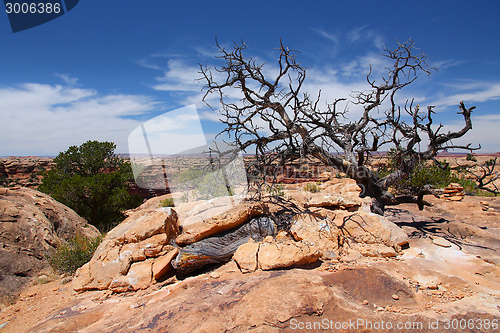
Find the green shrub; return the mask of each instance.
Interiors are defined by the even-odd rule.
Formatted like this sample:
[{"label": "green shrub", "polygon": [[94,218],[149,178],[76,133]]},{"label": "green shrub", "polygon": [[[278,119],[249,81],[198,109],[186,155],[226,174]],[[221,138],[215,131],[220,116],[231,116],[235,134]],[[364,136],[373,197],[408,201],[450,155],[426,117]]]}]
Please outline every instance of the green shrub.
[{"label": "green shrub", "polygon": [[442,188],[448,186],[453,179],[450,166],[447,163],[445,168],[441,168],[433,162],[420,162],[414,170],[410,176],[408,180],[408,185],[413,188],[421,188],[426,185],[432,185],[437,188]]},{"label": "green shrub", "polygon": [[91,239],[81,236],[76,236],[66,243],[59,246],[54,254],[49,257],[49,262],[54,269],[62,273],[67,273],[72,274],[80,267],[92,259],[93,254],[104,237],[102,236]]},{"label": "green shrub", "polygon": [[485,190],[479,189],[476,188],[477,184],[474,180],[465,178],[462,178],[458,176],[454,176],[454,178],[452,178],[452,182],[458,183],[462,186],[464,187],[464,191],[467,195],[480,196],[493,197],[496,196],[492,193]]},{"label": "green shrub", "polygon": [[466,157],[466,160],[469,161],[477,162],[477,158],[473,155],[475,154],[469,153],[468,153]]},{"label": "green shrub", "polygon": [[269,187],[269,189],[268,190],[271,195],[278,197],[284,197],[284,187],[281,185],[276,185]]},{"label": "green shrub", "polygon": [[[444,162],[444,168],[440,167],[433,162],[423,161],[416,166],[411,174],[406,178],[401,180],[392,187],[397,191],[395,192],[411,194],[418,193],[418,191],[426,185],[431,185],[435,188],[443,188],[449,185],[450,183],[455,182],[459,183],[460,177],[453,173],[448,163]],[[391,160],[388,165],[380,168],[377,170],[379,178],[382,178],[390,174],[395,169]]]},{"label": "green shrub", "polygon": [[55,166],[43,176],[42,183],[38,188],[39,191],[49,194],[52,198],[73,209],[76,213],[84,218],[91,224],[99,228],[101,232],[110,230],[125,218],[124,210],[138,207],[142,202],[140,195],[129,195],[130,181],[134,180],[131,165],[114,153],[116,145],[111,142],[88,141],[79,146],[71,146],[67,151],[59,153],[53,160]]},{"label": "green shrub", "polygon": [[312,193],[316,193],[321,191],[320,187],[317,184],[309,183],[304,187],[305,192],[306,191],[308,191]]},{"label": "green shrub", "polygon": [[203,199],[208,200],[216,197],[227,196],[233,196],[234,194],[230,186],[226,186],[228,181],[224,176],[225,175],[215,172],[209,173],[199,178],[199,181],[196,185],[196,191],[197,199]]},{"label": "green shrub", "polygon": [[185,192],[180,198],[180,200],[179,198],[180,202],[186,203],[190,200],[188,200],[188,196]]},{"label": "green shrub", "polygon": [[165,199],[161,201],[160,202],[160,206],[163,207],[174,207],[174,199],[172,198],[168,198],[166,199]]},{"label": "green shrub", "polygon": [[[457,183],[464,187],[464,192],[468,195],[489,196],[493,196],[493,194],[487,191],[476,188],[477,184],[474,180],[465,177],[465,171],[461,168],[456,168],[455,170],[451,170],[450,166],[444,161],[445,167],[441,168],[434,163],[429,161],[419,163],[410,176],[394,185],[394,189],[398,192],[403,193],[408,192],[413,193],[417,193],[419,189],[426,185],[431,185],[436,188],[443,188],[447,186],[451,183]],[[381,178],[389,174],[392,171],[390,163],[389,166],[380,168],[378,172],[379,177]]]}]

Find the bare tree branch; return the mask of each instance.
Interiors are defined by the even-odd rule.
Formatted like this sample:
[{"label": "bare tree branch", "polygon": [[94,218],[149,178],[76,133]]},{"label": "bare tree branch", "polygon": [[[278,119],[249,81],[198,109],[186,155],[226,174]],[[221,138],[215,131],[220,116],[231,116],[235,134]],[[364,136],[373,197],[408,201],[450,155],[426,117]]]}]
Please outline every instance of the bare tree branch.
[{"label": "bare tree branch", "polygon": [[[277,73],[271,80],[265,77],[262,64],[243,55],[247,47],[244,43],[234,45],[233,50],[227,50],[217,42],[220,53],[217,57],[224,63],[221,67],[212,68],[200,65],[201,79],[206,82],[204,100],[208,104],[208,96],[215,94],[220,104],[221,121],[226,126],[222,132],[230,136],[237,148],[255,154],[255,160],[251,167],[260,172],[260,182],[265,182],[268,174],[276,174],[275,170],[288,162],[308,156],[313,156],[326,165],[335,167],[355,180],[364,190],[362,195],[374,197],[373,212],[382,213],[385,206],[405,202],[415,202],[423,209],[423,195],[431,193],[429,189],[422,189],[412,197],[396,197],[388,191],[389,187],[408,177],[421,161],[434,160],[439,151],[453,148],[473,150],[470,146],[457,146],[451,141],[463,137],[472,127],[471,114],[475,107],[466,108],[462,101],[459,106],[459,112],[464,118],[464,127],[458,131],[442,133],[442,124],[433,129],[433,105],[423,111],[411,100],[406,102],[403,108],[396,103],[396,96],[399,91],[415,81],[421,73],[429,75],[434,69],[427,66],[428,57],[422,53],[416,53],[415,43],[411,40],[399,44],[395,50],[386,49],[384,56],[391,60],[392,66],[385,69],[385,74],[379,79],[374,78],[371,66],[366,79],[369,89],[353,93],[350,99],[342,97],[335,100],[324,111],[317,105],[321,94],[313,101],[308,93],[301,92],[306,76],[306,71],[296,60],[297,52],[286,47],[280,41]],[[380,179],[375,172],[366,166],[371,154],[389,144],[395,149],[396,170]],[[356,121],[348,121],[349,104],[364,108],[361,117]],[[239,101],[229,97],[228,91],[241,93]],[[224,80],[220,82],[215,81],[213,71],[224,75]],[[378,118],[378,108],[386,108],[383,118]],[[427,141],[427,148],[421,152],[420,146]]]}]

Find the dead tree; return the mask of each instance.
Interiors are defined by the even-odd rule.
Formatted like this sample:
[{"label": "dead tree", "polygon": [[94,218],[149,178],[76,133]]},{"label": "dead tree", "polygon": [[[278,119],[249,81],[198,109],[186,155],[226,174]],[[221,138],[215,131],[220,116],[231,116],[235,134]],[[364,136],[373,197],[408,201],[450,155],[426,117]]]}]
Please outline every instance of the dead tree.
[{"label": "dead tree", "polygon": [[497,158],[488,160],[483,164],[476,164],[471,166],[458,164],[460,169],[468,173],[476,183],[475,188],[486,191],[495,195],[496,196],[500,194],[500,190],[495,183],[500,177],[499,173],[495,171],[495,167],[497,162]]},{"label": "dead tree", "polygon": [[[415,43],[410,40],[391,50],[386,48],[384,56],[391,60],[392,65],[378,81],[373,78],[371,66],[367,77],[367,90],[353,93],[349,100],[345,98],[336,99],[324,109],[319,107],[320,95],[314,98],[302,91],[307,72],[296,60],[297,52],[286,47],[280,42],[277,72],[271,79],[266,76],[263,65],[251,58],[246,58],[244,54],[247,47],[244,43],[234,45],[233,49],[228,50],[217,43],[220,52],[217,57],[223,62],[222,66],[213,68],[200,64],[202,78],[206,83],[204,101],[215,109],[219,109],[225,129],[221,132],[230,135],[236,149],[255,154],[253,169],[263,179],[288,162],[309,156],[315,157],[326,165],[334,167],[356,181],[363,190],[362,195],[373,197],[372,211],[382,215],[385,206],[403,203],[417,203],[421,209],[426,203],[423,199],[424,194],[431,193],[430,188],[423,188],[413,195],[396,196],[388,192],[390,186],[409,176],[420,161],[433,160],[438,163],[435,157],[442,150],[456,148],[472,150],[471,146],[456,146],[451,141],[463,136],[472,128],[471,113],[474,107],[467,108],[462,101],[459,105],[459,112],[463,117],[465,124],[461,130],[454,132],[442,132],[443,125],[433,126],[433,105],[424,111],[412,101],[407,101],[403,107],[396,104],[396,95],[404,87],[414,82],[420,73],[429,74],[433,69],[425,64],[428,59],[425,54],[415,54]],[[366,165],[370,154],[389,144],[396,150],[397,169],[382,179]],[[349,107],[362,108],[362,115],[357,121],[348,120]],[[211,105],[207,102],[212,94],[216,94],[221,105]],[[385,107],[385,114],[381,117],[378,109]],[[425,144],[427,149],[420,149]]]}]

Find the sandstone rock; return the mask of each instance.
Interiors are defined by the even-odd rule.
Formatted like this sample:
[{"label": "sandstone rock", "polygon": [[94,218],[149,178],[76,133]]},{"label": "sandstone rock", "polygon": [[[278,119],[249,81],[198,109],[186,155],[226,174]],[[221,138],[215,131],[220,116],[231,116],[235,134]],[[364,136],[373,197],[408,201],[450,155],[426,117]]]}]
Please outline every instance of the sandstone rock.
[{"label": "sandstone rock", "polygon": [[[118,234],[120,235],[114,239],[119,242],[128,243],[138,242],[160,233],[165,233],[167,236],[167,242],[176,237],[178,233],[178,228],[176,212],[170,207],[159,208],[152,212],[150,211],[140,216],[133,214],[110,232],[110,238],[114,238]],[[165,229],[167,225],[169,230]],[[128,229],[124,232],[123,232],[125,228]]]},{"label": "sandstone rock", "polygon": [[134,290],[146,289],[151,285],[152,281],[152,260],[149,259],[141,262],[133,263],[130,267],[126,276],[121,275],[114,278],[109,285],[109,289],[115,292],[122,292],[131,290],[136,291]]},{"label": "sandstone rock", "polygon": [[325,192],[330,193],[334,193],[345,196],[358,197],[362,189],[357,185],[355,180],[348,178],[343,178],[339,179],[335,178],[329,181],[324,183],[321,187],[325,189]]},{"label": "sandstone rock", "polygon": [[276,236],[275,239],[276,242],[281,242],[289,240],[291,240],[291,238],[289,234],[285,231],[284,230],[280,230]]},{"label": "sandstone rock", "polygon": [[[269,215],[284,210],[283,206],[273,202],[268,198],[263,198],[260,202],[250,201],[245,201],[221,214],[205,219],[201,222],[197,222],[187,225],[183,225],[183,233],[176,238],[176,243],[181,246],[188,245],[203,239],[238,227],[252,218],[261,215]],[[291,203],[284,204],[286,209],[292,209],[297,208]],[[191,218],[196,219],[200,218],[198,215]]]},{"label": "sandstone rock", "polygon": [[458,196],[454,196],[446,197],[447,200],[454,201],[461,201],[463,200],[463,196],[457,195]]},{"label": "sandstone rock", "polygon": [[300,242],[296,242],[290,241],[291,242],[279,243],[262,243],[259,248],[258,255],[258,264],[260,269],[265,270],[270,270],[272,269],[289,267],[297,265],[303,265],[313,263],[317,261],[321,255],[317,248],[313,246],[308,246]]},{"label": "sandstone rock", "polygon": [[120,254],[125,255],[128,253],[131,255],[132,259],[134,262],[146,260],[146,256],[144,252],[144,248],[140,248],[138,243],[129,243],[123,245],[120,250]]},{"label": "sandstone rock", "polygon": [[459,184],[457,183],[451,183],[449,186],[443,189],[443,195],[446,200],[453,201],[461,201],[465,195],[463,191],[464,188]]},{"label": "sandstone rock", "polygon": [[[408,237],[399,227],[382,216],[370,212],[362,200],[358,198],[360,206],[356,211],[352,212],[337,209],[333,210],[320,207],[311,207],[308,213],[299,214],[294,219],[290,231],[295,240],[318,247],[324,259],[336,258],[341,252],[345,261],[357,260],[360,255],[376,257],[394,257],[402,246],[408,242]],[[342,250],[345,239],[355,247],[349,251]]]},{"label": "sandstone rock", "polygon": [[321,253],[324,258],[332,258],[336,257],[336,252],[338,249],[338,239],[340,231],[330,218],[327,216],[316,214],[307,214],[305,213],[295,216],[290,229],[290,232],[295,240],[303,242],[305,244],[315,246]]},{"label": "sandstone rock", "polygon": [[[411,246],[403,251],[402,260],[373,260],[367,257],[355,264],[338,263],[332,266],[337,269],[333,272],[324,269],[331,262],[314,269],[282,269],[267,271],[258,270],[249,274],[242,274],[233,270],[236,265],[234,261],[218,268],[213,279],[207,274],[187,278],[172,285],[162,284],[144,291],[122,295],[93,292],[68,296],[55,308],[50,308],[40,294],[22,301],[24,308],[16,304],[0,314],[0,322],[12,321],[4,328],[8,332],[54,332],[61,331],[106,332],[110,331],[125,332],[273,332],[290,331],[296,323],[350,322],[362,318],[370,322],[422,322],[425,328],[436,321],[437,310],[442,321],[456,318],[493,320],[498,317],[499,270],[493,263],[498,261],[498,238],[489,232],[499,224],[496,214],[486,220],[478,205],[479,199],[473,197],[460,203],[452,203],[437,199],[450,222],[436,221],[434,213],[422,211],[433,218],[425,220],[416,214],[403,218],[402,212],[416,207],[408,205],[390,209],[399,211],[393,217],[396,223],[401,222],[409,234],[419,229],[424,221],[433,230],[459,235],[453,231],[455,215],[472,220],[469,215],[474,208],[480,218],[476,227],[468,226],[473,232],[463,240],[464,244],[488,246],[496,251],[476,252],[484,250],[466,245],[463,251],[454,247],[445,249],[434,245],[429,238],[414,237],[410,241]],[[334,220],[340,211],[316,208],[313,214],[322,214]],[[43,314],[39,306],[31,309],[30,300],[36,298],[49,309]],[[345,232],[342,250],[350,249],[356,245]],[[27,317],[34,314],[39,316],[18,330],[15,322],[28,322]],[[350,228],[349,221],[333,221],[337,227]],[[424,252],[427,258],[415,258],[416,254]],[[233,266],[231,274],[226,273],[225,266]],[[491,201],[492,206],[497,205],[497,199]],[[374,243],[367,246],[377,246],[383,243]],[[487,255],[493,262],[484,261]],[[427,286],[438,290],[428,290]],[[275,243],[266,243],[269,247]]]},{"label": "sandstone rock", "polygon": [[14,184],[20,186],[35,189],[40,183],[42,177],[39,173],[42,171],[48,171],[56,164],[52,162],[53,158],[33,157],[9,157],[5,158],[0,158],[0,176],[2,176],[6,179],[11,179],[10,186],[12,188]]},{"label": "sandstone rock", "polygon": [[452,243],[445,239],[441,237],[432,237],[432,240],[433,244],[443,247],[448,248],[452,246]]},{"label": "sandstone rock", "polygon": [[355,212],[350,212],[342,210],[331,211],[323,208],[319,208],[311,211],[321,217],[332,219],[334,224],[339,230],[340,234],[351,239],[354,243],[377,244],[382,244],[391,247],[397,248],[407,243],[409,239],[402,229],[382,216],[363,210],[359,210]]},{"label": "sandstone rock", "polygon": [[162,234],[157,234],[138,243],[139,249],[143,249],[145,256],[149,258],[152,257],[157,257],[162,252],[163,248],[168,242],[167,233],[160,233]]},{"label": "sandstone rock", "polygon": [[165,275],[170,271],[173,269],[171,262],[177,255],[179,251],[177,248],[175,248],[169,252],[165,255],[156,259],[153,264],[153,277],[157,280]]},{"label": "sandstone rock", "polygon": [[260,247],[259,243],[252,242],[248,242],[240,246],[233,256],[233,260],[236,262],[243,273],[254,272],[258,267],[258,263],[257,259],[259,248]]},{"label": "sandstone rock", "polygon": [[[221,198],[205,202],[195,202],[179,208],[179,215],[172,208],[162,209],[147,203],[133,213],[123,222],[109,233],[87,266],[78,271],[73,284],[76,291],[111,288],[116,291],[140,288],[130,282],[130,271],[137,272],[137,263],[152,262],[152,277],[159,278],[172,266],[178,273],[188,274],[210,263],[223,263],[233,258],[243,272],[249,272],[258,269],[269,270],[313,263],[321,256],[325,259],[338,259],[340,254],[344,261],[356,260],[361,256],[394,257],[401,245],[407,242],[407,235],[393,223],[378,215],[371,213],[365,206],[367,200],[359,198],[359,188],[353,181],[332,180],[330,185],[343,194],[332,193],[328,188],[324,188],[325,195],[321,197],[314,194],[308,198],[309,209],[306,213],[292,202],[285,200],[274,202],[265,197],[260,202],[246,201],[215,216],[227,198]],[[295,241],[283,230],[277,238],[274,223],[271,229],[252,222],[274,214],[276,223],[287,223],[287,218],[278,214],[302,213],[294,217],[289,233]],[[173,252],[163,256],[172,249],[168,243],[174,238],[181,247],[178,254]],[[179,226],[178,216],[184,217],[183,233],[178,236]],[[348,250],[341,248],[345,245],[354,247]],[[250,238],[259,243],[247,243]],[[142,279],[152,284],[154,280]],[[254,230],[249,235],[248,230]]]},{"label": "sandstone rock", "polygon": [[347,246],[342,248],[339,252],[340,256],[340,261],[345,263],[354,262],[362,258],[363,258],[363,254],[357,250],[353,247],[352,247]]},{"label": "sandstone rock", "polygon": [[127,274],[128,271],[133,261],[131,253],[125,253],[120,256],[120,247],[115,247],[110,245],[110,241],[105,239],[97,249],[92,259],[86,264],[77,270],[75,274],[75,278],[72,283],[74,291],[80,291],[78,292],[93,289],[107,289],[115,277]]},{"label": "sandstone rock", "polygon": [[[73,281],[73,288],[77,291],[82,291],[94,289],[107,289],[112,287],[114,291],[133,289],[142,289],[147,280],[151,285],[152,277],[152,260],[145,258],[158,256],[170,249],[166,245],[179,234],[179,229],[176,211],[170,208],[160,208],[156,205],[145,203],[115,228],[110,231],[95,252],[91,261],[78,270]],[[143,268],[148,265],[150,279],[143,277],[139,278],[137,267]],[[140,282],[133,282],[137,278]]]},{"label": "sandstone rock", "polygon": [[357,207],[361,206],[363,200],[358,197],[352,196],[354,197],[340,195],[336,194],[315,193],[304,206],[306,207],[330,207],[328,208],[334,207],[340,209],[345,209]]},{"label": "sandstone rock", "polygon": [[183,232],[176,240],[176,243],[180,245],[187,245],[216,234],[241,226],[244,222],[248,221],[251,217],[259,215],[263,212],[261,208],[258,204],[250,203],[243,203],[242,205],[225,212],[223,214],[204,220],[200,217],[196,215],[196,219],[202,219],[202,222],[196,222],[189,225],[185,225]]},{"label": "sandstone rock", "polygon": [[489,203],[485,201],[480,201],[479,203],[481,207],[482,210],[484,211],[493,210],[493,209],[489,207]]},{"label": "sandstone rock", "polygon": [[367,257],[385,257],[383,258],[396,257],[397,253],[393,247],[389,247],[385,245],[381,244],[353,244],[353,248],[355,249],[364,256]]},{"label": "sandstone rock", "polygon": [[1,190],[0,201],[0,303],[7,301],[16,295],[22,286],[41,271],[51,269],[46,256],[53,253],[57,247],[65,241],[69,240],[78,235],[89,238],[94,238],[100,235],[99,231],[69,208],[54,200],[49,196],[36,190],[25,188],[11,188]]},{"label": "sandstone rock", "polygon": [[443,194],[452,194],[459,193],[464,189],[462,188],[446,188],[444,189],[443,190]]}]

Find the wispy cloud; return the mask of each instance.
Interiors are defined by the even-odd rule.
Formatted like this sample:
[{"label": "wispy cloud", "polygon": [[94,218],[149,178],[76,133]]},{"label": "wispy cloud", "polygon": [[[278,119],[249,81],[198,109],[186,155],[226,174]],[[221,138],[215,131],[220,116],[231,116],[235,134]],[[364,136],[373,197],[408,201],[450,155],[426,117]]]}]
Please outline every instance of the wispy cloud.
[{"label": "wispy cloud", "polygon": [[500,100],[500,83],[496,82],[479,82],[475,81],[473,82],[458,84],[448,84],[448,89],[444,92],[439,93],[434,99],[433,105],[444,106],[456,105],[459,101],[465,101],[471,103],[484,102],[492,100]]},{"label": "wispy cloud", "polygon": [[444,70],[450,67],[452,67],[460,65],[466,62],[464,60],[454,59],[446,59],[448,60],[444,60],[432,61],[429,63],[430,67],[436,68],[439,70]]},{"label": "wispy cloud", "polygon": [[67,86],[71,86],[72,87],[76,86],[78,79],[73,77],[69,74],[61,74],[57,73],[59,74],[55,74],[55,76],[61,79],[65,82]]},{"label": "wispy cloud", "polygon": [[361,39],[362,37],[362,33],[361,35],[362,30],[366,28],[366,25],[361,27],[356,27],[349,31],[346,36],[348,42],[351,44]]},{"label": "wispy cloud", "polygon": [[335,33],[328,32],[322,29],[312,29],[315,31],[320,35],[323,37],[336,44],[340,44],[340,38],[339,34]]},{"label": "wispy cloud", "polygon": [[168,91],[198,91],[198,93],[203,85],[199,83],[198,79],[200,78],[199,69],[197,66],[187,64],[183,61],[178,59],[169,59],[167,62],[167,68],[161,77],[157,77],[156,79],[159,83],[152,86],[153,90]]},{"label": "wispy cloud", "polygon": [[157,104],[152,98],[140,95],[126,95],[122,94],[100,95],[95,89],[85,89],[68,86],[33,83],[27,83],[12,87],[5,87],[0,89],[0,106],[2,122],[2,144],[0,148],[0,156],[7,155],[28,155],[33,154],[54,155],[61,151],[65,150],[71,145],[78,145],[88,140],[114,141],[118,146],[117,151],[122,152],[127,151],[126,139],[128,134],[139,122],[133,118],[147,113],[154,110]]}]

